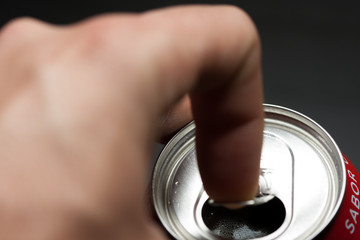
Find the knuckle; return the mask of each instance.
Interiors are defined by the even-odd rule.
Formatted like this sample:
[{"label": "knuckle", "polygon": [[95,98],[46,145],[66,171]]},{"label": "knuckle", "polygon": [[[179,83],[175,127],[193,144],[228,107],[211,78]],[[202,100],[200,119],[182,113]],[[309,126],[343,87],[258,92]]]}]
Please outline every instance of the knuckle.
[{"label": "knuckle", "polygon": [[[47,63],[45,58],[48,50],[47,46],[44,42],[43,38],[47,31],[46,25],[40,21],[32,18],[24,17],[15,19],[7,23],[0,32],[0,53],[1,51],[0,60],[0,72],[2,72],[3,76],[10,73],[9,77],[16,79],[22,79],[28,81],[33,80],[40,76],[43,67]],[[18,73],[13,75],[13,72]]]},{"label": "knuckle", "polygon": [[238,23],[241,24],[241,28],[243,28],[247,33],[251,40],[256,41],[257,41],[259,37],[258,34],[257,29],[254,22],[249,14],[242,9],[234,6],[230,6],[228,10],[230,14],[236,14],[239,20]]},{"label": "knuckle", "polygon": [[13,37],[19,36],[18,35],[30,30],[36,25],[40,22],[39,21],[29,17],[20,17],[22,18],[17,18],[10,21],[6,24],[4,26],[1,30],[1,36],[5,36],[9,35]]},{"label": "knuckle", "polygon": [[88,20],[82,24],[81,29],[78,33],[83,36],[86,36],[86,38],[82,38],[85,40],[85,45],[88,46],[87,50],[91,52],[101,50],[113,50],[121,47],[121,43],[125,42],[125,40],[131,33],[134,27],[133,22],[129,23],[129,19],[131,22],[133,18],[129,16],[122,16],[111,14],[104,15],[98,16]]},{"label": "knuckle", "polygon": [[23,42],[29,39],[29,38],[36,37],[39,29],[43,27],[44,24],[40,21],[36,19],[28,17],[20,17],[22,18],[17,18],[12,20],[6,24],[4,25],[2,29],[0,29],[0,46],[4,46],[2,45],[8,46],[8,44],[16,44],[20,42]]},{"label": "knuckle", "polygon": [[224,20],[231,31],[236,34],[238,39],[241,39],[242,43],[242,49],[246,49],[251,52],[255,49],[260,48],[260,39],[258,31],[256,26],[250,15],[242,9],[236,6],[232,6],[225,5],[223,8],[223,12]]}]

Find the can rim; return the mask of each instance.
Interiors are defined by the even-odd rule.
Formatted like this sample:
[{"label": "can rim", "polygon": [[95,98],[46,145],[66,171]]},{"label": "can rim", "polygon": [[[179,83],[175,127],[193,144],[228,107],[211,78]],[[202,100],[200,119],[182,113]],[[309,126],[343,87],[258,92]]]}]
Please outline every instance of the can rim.
[{"label": "can rim", "polygon": [[[328,217],[322,221],[318,228],[312,230],[307,237],[313,238],[320,234],[330,223],[340,209],[345,194],[346,184],[346,173],[345,164],[340,150],[336,143],[328,132],[315,121],[303,114],[291,109],[271,104],[264,104],[265,120],[269,118],[268,116],[277,115],[277,118],[281,117],[290,121],[295,121],[300,123],[305,126],[308,126],[311,131],[316,135],[318,135],[320,141],[324,143],[324,146],[330,151],[332,156],[339,158],[337,162],[339,168],[337,170],[342,178],[338,185],[337,197],[336,201],[329,210]],[[173,137],[165,146],[159,155],[158,160],[165,159],[167,155],[171,153],[172,149],[179,144],[179,141],[187,143],[192,136],[187,137],[194,127],[194,123],[190,122],[176,134]],[[167,231],[174,236],[178,235],[170,224],[164,224],[164,222],[167,222],[166,215],[155,202],[154,207],[157,213],[157,214]],[[152,187],[153,188],[152,195],[154,201],[156,198],[154,189],[156,188],[157,183],[155,180],[155,176],[153,176]],[[159,166],[161,164],[155,164],[154,173],[164,168]],[[327,142],[323,142],[323,138]]]}]

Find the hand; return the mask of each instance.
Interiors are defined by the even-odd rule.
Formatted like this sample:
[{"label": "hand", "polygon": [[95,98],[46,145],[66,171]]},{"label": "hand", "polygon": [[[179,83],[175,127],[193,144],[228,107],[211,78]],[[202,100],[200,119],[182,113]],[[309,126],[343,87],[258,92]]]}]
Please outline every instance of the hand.
[{"label": "hand", "polygon": [[20,19],[7,24],[0,34],[0,239],[163,239],[163,233],[148,220],[144,203],[145,182],[153,141],[169,135],[194,116],[197,126],[197,146],[199,165],[206,190],[213,199],[220,201],[237,201],[252,198],[257,190],[263,123],[260,49],[258,35],[249,17],[239,9],[227,6],[191,6],[152,11],[142,14],[111,14],[99,16],[68,26],[54,26],[32,19]]}]

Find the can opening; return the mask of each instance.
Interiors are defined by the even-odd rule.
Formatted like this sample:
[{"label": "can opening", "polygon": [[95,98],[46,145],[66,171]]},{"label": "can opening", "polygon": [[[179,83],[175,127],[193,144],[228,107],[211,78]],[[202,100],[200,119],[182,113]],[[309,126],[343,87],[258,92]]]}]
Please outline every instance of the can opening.
[{"label": "can opening", "polygon": [[235,210],[231,210],[223,207],[213,206],[207,202],[204,205],[202,209],[202,217],[205,224],[212,232],[214,234],[225,239],[238,240],[258,238],[266,236],[276,231],[283,224],[286,214],[285,207],[279,198],[275,197],[275,198],[264,204],[246,207]]}]

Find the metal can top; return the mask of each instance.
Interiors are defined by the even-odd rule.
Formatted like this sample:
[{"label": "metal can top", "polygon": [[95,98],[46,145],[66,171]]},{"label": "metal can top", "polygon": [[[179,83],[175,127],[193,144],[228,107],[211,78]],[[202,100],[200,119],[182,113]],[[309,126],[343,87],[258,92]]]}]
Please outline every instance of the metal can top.
[{"label": "metal can top", "polygon": [[264,136],[260,167],[261,167],[260,182],[275,198],[274,202],[256,207],[251,207],[237,211],[230,211],[215,209],[208,205],[208,197],[203,187],[196,161],[194,123],[189,124],[176,135],[165,147],[158,159],[154,170],[152,186],[154,207],[162,224],[174,238],[191,240],[208,239],[261,239],[265,240],[274,239],[312,239],[322,232],[334,217],[340,207],[345,190],[345,168],[340,150],[326,131],[312,120],[301,114],[289,109],[272,105],[264,105],[265,117]]}]

